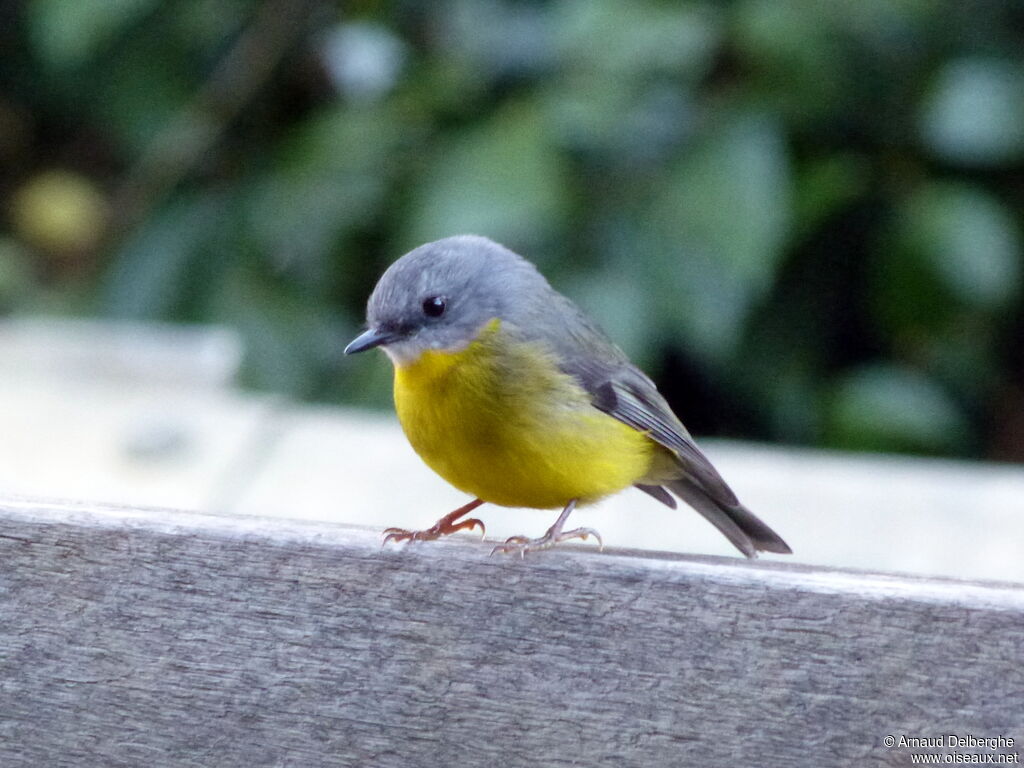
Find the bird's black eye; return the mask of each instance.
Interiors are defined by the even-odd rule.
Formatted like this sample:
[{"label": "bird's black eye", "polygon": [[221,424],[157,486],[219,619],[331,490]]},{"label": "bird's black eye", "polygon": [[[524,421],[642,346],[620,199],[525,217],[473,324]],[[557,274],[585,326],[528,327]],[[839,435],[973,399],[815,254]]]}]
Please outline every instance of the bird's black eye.
[{"label": "bird's black eye", "polygon": [[428,316],[434,318],[440,317],[445,312],[447,300],[443,297],[439,296],[433,296],[424,300],[422,306],[423,312]]}]

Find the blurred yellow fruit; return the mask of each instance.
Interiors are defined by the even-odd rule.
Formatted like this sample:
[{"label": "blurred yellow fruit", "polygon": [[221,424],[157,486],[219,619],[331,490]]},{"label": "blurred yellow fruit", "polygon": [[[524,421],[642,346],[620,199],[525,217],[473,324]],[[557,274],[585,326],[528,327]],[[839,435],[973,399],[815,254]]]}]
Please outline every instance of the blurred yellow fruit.
[{"label": "blurred yellow fruit", "polygon": [[58,170],[40,173],[29,179],[13,196],[11,207],[11,222],[16,236],[31,247],[56,255],[61,255],[85,251],[95,246],[102,235],[107,217],[107,204],[102,192],[87,178],[73,172]]}]

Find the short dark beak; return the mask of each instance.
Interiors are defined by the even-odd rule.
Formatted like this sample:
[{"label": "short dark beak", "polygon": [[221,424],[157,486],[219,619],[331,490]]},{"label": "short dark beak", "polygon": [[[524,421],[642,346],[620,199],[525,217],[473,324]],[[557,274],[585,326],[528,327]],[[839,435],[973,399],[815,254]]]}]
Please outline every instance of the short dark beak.
[{"label": "short dark beak", "polygon": [[391,331],[381,330],[370,328],[351,341],[344,350],[344,354],[353,354],[361,352],[396,341],[401,338],[401,334]]}]

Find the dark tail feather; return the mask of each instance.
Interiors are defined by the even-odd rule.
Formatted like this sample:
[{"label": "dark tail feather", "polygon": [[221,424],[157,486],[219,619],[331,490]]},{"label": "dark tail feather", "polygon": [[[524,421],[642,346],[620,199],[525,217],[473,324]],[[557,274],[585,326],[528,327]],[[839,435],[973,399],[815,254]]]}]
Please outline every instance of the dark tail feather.
[{"label": "dark tail feather", "polygon": [[672,509],[676,509],[677,506],[675,498],[659,485],[636,484],[635,487],[646,493]]},{"label": "dark tail feather", "polygon": [[716,500],[709,492],[688,477],[666,483],[667,487],[714,525],[738,549],[748,558],[755,558],[757,551],[763,551],[784,554],[791,554],[791,549],[774,531],[741,504],[729,505]]}]

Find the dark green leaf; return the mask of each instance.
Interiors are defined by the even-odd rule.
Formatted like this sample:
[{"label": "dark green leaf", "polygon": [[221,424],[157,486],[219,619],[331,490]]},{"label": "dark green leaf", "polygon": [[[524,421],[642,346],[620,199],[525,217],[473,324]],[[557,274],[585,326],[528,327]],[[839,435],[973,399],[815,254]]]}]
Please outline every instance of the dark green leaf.
[{"label": "dark green leaf", "polygon": [[1024,156],[1024,71],[1019,62],[998,59],[970,58],[950,62],[943,67],[924,106],[920,128],[927,146],[938,156],[949,161],[973,165],[992,165]]},{"label": "dark green leaf", "polygon": [[829,442],[838,447],[871,450],[905,450],[961,453],[971,441],[970,427],[959,407],[935,382],[916,371],[887,365],[862,367],[843,377],[836,385],[829,416]]},{"label": "dark green leaf", "polygon": [[30,32],[39,56],[53,68],[72,68],[85,63],[114,39],[126,27],[154,8],[158,0],[32,0],[27,11]]},{"label": "dark green leaf", "polygon": [[565,179],[560,157],[552,146],[537,109],[528,104],[519,104],[497,113],[479,127],[469,130],[442,144],[433,158],[414,196],[403,244],[408,248],[449,235],[471,233],[485,235],[528,253],[560,231],[566,207]]},{"label": "dark green leaf", "polygon": [[652,258],[657,260],[655,296],[665,317],[674,320],[692,347],[711,360],[727,359],[737,344],[750,307],[772,286],[789,230],[791,189],[788,159],[777,124],[753,115],[742,115],[717,128],[676,166],[654,203],[649,228],[656,238]]}]

